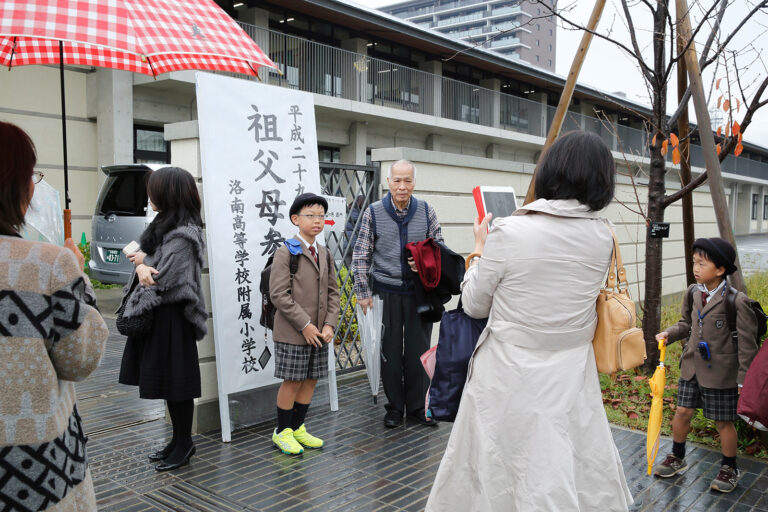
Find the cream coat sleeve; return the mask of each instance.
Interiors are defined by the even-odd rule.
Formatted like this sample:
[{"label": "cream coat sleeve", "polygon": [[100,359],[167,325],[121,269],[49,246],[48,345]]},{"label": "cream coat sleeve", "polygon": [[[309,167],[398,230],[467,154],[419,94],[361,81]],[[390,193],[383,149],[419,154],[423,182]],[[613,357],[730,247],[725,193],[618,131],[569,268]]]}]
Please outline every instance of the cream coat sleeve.
[{"label": "cream coat sleeve", "polygon": [[504,276],[507,262],[504,253],[503,245],[506,243],[500,230],[491,229],[488,235],[482,256],[478,262],[471,266],[465,275],[462,285],[462,293],[461,297],[465,313],[472,318],[487,318],[490,313],[493,297],[498,285]]}]

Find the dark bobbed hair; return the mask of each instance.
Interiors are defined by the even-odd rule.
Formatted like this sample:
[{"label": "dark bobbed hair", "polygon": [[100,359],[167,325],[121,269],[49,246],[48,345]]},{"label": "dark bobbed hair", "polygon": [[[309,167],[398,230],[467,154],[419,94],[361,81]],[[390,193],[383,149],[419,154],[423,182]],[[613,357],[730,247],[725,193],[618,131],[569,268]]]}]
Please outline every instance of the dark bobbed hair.
[{"label": "dark bobbed hair", "polygon": [[140,241],[141,250],[148,254],[152,254],[161,243],[164,235],[175,228],[190,224],[202,227],[201,210],[201,202],[196,184],[192,175],[184,169],[176,167],[165,167],[150,173],[147,183],[147,191],[149,198],[158,209],[158,213],[142,235]]},{"label": "dark bobbed hair", "polygon": [[600,210],[606,207],[614,197],[615,181],[615,164],[611,152],[602,139],[596,134],[580,131],[571,131],[562,136],[541,156],[535,178],[535,195],[537,199],[576,199],[581,203],[589,206],[592,211]]},{"label": "dark bobbed hair", "polygon": [[24,216],[23,212],[31,198],[29,197],[30,183],[36,162],[36,152],[34,144],[28,134],[16,125],[0,121],[0,233],[10,235],[17,233],[24,226]]}]

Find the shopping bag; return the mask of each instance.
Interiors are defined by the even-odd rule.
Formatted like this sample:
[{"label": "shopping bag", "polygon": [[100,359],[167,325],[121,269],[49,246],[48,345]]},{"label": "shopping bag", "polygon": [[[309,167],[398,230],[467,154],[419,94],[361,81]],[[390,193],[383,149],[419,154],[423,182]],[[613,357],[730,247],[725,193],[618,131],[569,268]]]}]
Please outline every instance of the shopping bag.
[{"label": "shopping bag", "polygon": [[435,363],[434,372],[429,390],[426,415],[439,420],[451,422],[455,420],[467,375],[469,361],[472,355],[478,340],[487,323],[487,319],[475,319],[467,316],[460,304],[458,308],[444,313],[441,320],[438,342],[435,352]]},{"label": "shopping bag", "polygon": [[764,343],[762,347],[752,362],[746,374],[744,383],[738,401],[737,413],[750,425],[760,430],[768,430],[768,343]]}]

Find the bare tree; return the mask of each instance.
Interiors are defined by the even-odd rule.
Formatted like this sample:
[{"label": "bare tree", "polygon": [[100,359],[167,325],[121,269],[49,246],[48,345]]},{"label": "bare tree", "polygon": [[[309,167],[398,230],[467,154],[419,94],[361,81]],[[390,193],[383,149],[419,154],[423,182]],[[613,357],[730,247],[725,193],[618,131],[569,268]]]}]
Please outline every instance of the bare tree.
[{"label": "bare tree", "polygon": [[[719,156],[721,163],[729,153],[740,154],[742,135],[751,123],[755,112],[768,102],[763,96],[768,84],[768,70],[752,42],[736,44],[745,27],[758,22],[756,15],[768,13],[768,1],[737,0],[749,8],[728,34],[722,30],[722,21],[727,11],[735,6],[735,0],[698,0],[692,1],[686,14],[691,21],[690,36],[678,44],[677,37],[678,26],[674,3],[667,0],[614,0],[618,5],[618,14],[606,31],[591,31],[594,37],[606,40],[622,50],[636,66],[647,87],[652,113],[644,118],[650,132],[648,149],[650,162],[648,173],[646,223],[663,221],[666,208],[701,185],[707,178],[706,172],[701,174],[674,193],[667,194],[665,178],[669,156],[676,163],[691,155],[679,153],[687,144],[679,144],[677,121],[685,115],[691,94],[690,86],[682,93],[679,105],[671,116],[666,113],[668,86],[694,40],[700,52],[698,63],[702,71],[713,65],[717,67],[717,79],[713,80],[710,95],[727,114],[726,125],[718,130]],[[658,357],[654,335],[660,330],[662,281],[662,239],[647,237],[645,247],[645,298],[643,306],[643,329],[648,351],[647,368],[655,367]],[[544,15],[555,16],[564,28],[585,31],[590,30],[573,20],[569,12],[573,4],[550,7],[546,0],[533,0],[543,7]],[[624,25],[620,33],[624,38],[617,37],[616,23]],[[680,133],[686,143],[693,134]]]}]

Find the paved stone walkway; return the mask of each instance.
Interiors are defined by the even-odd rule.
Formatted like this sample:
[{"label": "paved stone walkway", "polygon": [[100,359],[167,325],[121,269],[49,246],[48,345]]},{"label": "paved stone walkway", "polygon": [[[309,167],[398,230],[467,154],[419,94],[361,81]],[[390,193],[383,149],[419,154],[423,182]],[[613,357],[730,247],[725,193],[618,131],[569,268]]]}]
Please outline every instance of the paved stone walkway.
[{"label": "paved stone walkway", "polygon": [[[102,367],[89,379],[78,384],[79,405],[90,439],[88,447],[100,511],[258,511],[269,512],[326,511],[422,511],[450,432],[451,424],[443,423],[436,430],[409,423],[398,429],[385,429],[382,424],[383,407],[373,405],[365,377],[339,386],[339,411],[332,414],[324,403],[311,408],[307,420],[310,430],[326,440],[326,448],[296,457],[285,456],[271,446],[272,423],[236,431],[230,444],[221,443],[218,431],[194,436],[197,452],[189,466],[172,473],[158,474],[145,456],[163,445],[172,430],[164,420],[163,402],[138,399],[137,389],[116,383],[124,338],[112,334]],[[613,432],[635,500],[632,511],[747,511],[768,511],[768,464],[740,458],[744,475],[738,489],[727,496],[714,493],[707,489],[719,466],[719,453],[698,447],[689,452],[690,470],[673,480],[660,480],[645,475],[645,435],[614,427]],[[669,450],[670,441],[666,440],[660,451]],[[115,322],[108,320],[113,333]]]}]

